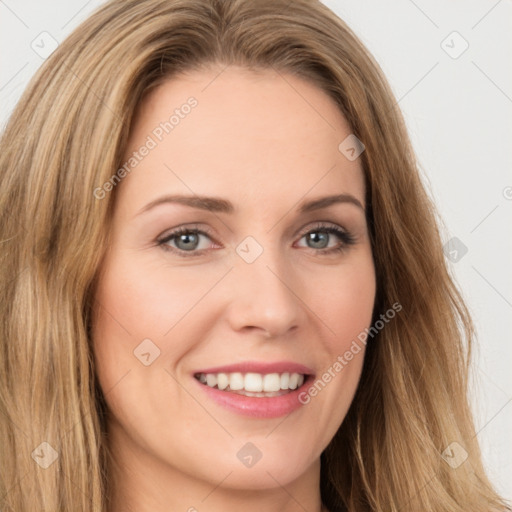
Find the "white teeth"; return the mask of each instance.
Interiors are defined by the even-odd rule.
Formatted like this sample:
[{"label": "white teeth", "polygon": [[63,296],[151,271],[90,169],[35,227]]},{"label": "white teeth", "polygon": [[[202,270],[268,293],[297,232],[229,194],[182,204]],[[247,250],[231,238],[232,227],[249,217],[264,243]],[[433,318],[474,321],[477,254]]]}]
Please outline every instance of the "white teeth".
[{"label": "white teeth", "polygon": [[281,374],[277,373],[266,374],[252,373],[241,374],[240,372],[230,373],[206,374],[202,373],[196,376],[200,382],[213,388],[217,388],[221,390],[246,392],[255,393],[276,393],[282,390],[294,390],[301,386],[304,382],[305,376],[301,374],[285,372]]},{"label": "white teeth", "polygon": [[275,392],[280,390],[281,389],[280,382],[281,380],[279,374],[275,373],[271,374],[266,374],[263,378],[263,390],[267,392]]},{"label": "white teeth", "polygon": [[215,387],[217,384],[217,375],[215,374],[207,374],[206,377],[206,384],[210,387]]},{"label": "white teeth", "polygon": [[229,384],[229,378],[227,374],[223,373],[219,373],[217,376],[217,383],[218,387],[220,390],[224,390]]},{"label": "white teeth", "polygon": [[[290,375],[289,384],[289,389],[291,389],[293,390],[297,388],[299,374],[294,373]],[[208,379],[208,376],[207,377]]]},{"label": "white teeth", "polygon": [[240,373],[231,373],[233,374],[228,374],[229,382],[229,386],[231,390],[239,390],[243,389],[244,385],[244,378],[242,374]]},{"label": "white teeth", "polygon": [[263,391],[263,378],[261,374],[253,373],[247,373],[244,378],[244,388],[246,391],[259,392]]}]

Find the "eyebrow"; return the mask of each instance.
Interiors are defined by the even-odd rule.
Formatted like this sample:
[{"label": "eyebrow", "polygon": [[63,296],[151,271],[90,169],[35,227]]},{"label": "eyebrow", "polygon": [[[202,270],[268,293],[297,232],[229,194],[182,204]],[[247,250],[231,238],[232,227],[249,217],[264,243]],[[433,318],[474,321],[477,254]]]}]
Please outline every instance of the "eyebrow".
[{"label": "eyebrow", "polygon": [[[177,195],[166,195],[152,201],[139,210],[137,216],[160,205],[167,204],[180,204],[194,208],[211,212],[231,214],[235,211],[235,207],[230,201],[217,197]],[[301,214],[326,208],[332,205],[346,203],[354,205],[365,211],[365,209],[361,202],[354,196],[350,194],[338,194],[336,195],[326,196],[303,202],[298,209]]]}]

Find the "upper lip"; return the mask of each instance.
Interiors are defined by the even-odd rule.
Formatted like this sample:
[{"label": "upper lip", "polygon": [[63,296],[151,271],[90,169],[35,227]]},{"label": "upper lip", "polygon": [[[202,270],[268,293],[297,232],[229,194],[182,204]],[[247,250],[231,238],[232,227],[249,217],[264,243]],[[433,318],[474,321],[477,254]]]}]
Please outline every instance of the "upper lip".
[{"label": "upper lip", "polygon": [[206,374],[227,373],[233,373],[237,372],[242,373],[258,373],[262,374],[279,373],[283,373],[287,372],[292,373],[297,373],[307,375],[313,375],[314,371],[310,368],[301,364],[289,361],[265,362],[248,361],[239,363],[196,370],[193,374],[198,374],[202,373]]}]

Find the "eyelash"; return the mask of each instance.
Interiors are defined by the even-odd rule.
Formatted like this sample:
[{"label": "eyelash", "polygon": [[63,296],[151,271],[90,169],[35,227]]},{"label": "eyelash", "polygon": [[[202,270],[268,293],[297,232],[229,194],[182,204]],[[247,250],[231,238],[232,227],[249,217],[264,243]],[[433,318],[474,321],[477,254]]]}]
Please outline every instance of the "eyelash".
[{"label": "eyelash", "polygon": [[[326,225],[319,222],[314,228],[310,229],[301,235],[300,239],[312,233],[321,232],[336,235],[342,241],[339,246],[327,249],[321,249],[309,248],[317,254],[328,255],[341,252],[347,249],[348,246],[352,245],[356,242],[355,237],[346,231],[332,225]],[[176,253],[183,257],[196,257],[201,255],[203,251],[184,251],[167,245],[168,242],[179,237],[179,236],[189,234],[204,235],[211,239],[211,232],[208,228],[203,230],[195,228],[180,227],[157,241],[157,245],[166,251]]]}]

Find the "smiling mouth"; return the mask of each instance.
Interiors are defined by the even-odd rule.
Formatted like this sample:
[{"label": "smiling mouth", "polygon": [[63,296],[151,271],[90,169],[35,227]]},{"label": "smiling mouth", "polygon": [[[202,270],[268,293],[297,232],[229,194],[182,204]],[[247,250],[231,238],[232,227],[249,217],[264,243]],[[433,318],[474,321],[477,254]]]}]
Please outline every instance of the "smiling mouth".
[{"label": "smiling mouth", "polygon": [[262,374],[249,372],[245,373],[237,372],[231,373],[197,373],[193,376],[205,386],[222,391],[250,397],[275,397],[285,395],[290,393],[301,387],[309,376],[304,374],[287,372]]}]

